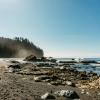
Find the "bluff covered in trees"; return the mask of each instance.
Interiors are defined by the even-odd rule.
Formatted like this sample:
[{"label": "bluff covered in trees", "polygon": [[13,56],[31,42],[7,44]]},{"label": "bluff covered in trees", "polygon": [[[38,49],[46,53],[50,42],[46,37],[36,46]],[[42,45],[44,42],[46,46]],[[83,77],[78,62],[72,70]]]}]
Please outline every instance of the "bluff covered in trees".
[{"label": "bluff covered in trees", "polygon": [[31,55],[31,54],[37,57],[43,57],[43,50],[38,47],[28,40],[28,39],[20,37],[16,37],[13,39],[8,38],[0,37],[0,57],[8,58],[12,57],[21,58]]}]

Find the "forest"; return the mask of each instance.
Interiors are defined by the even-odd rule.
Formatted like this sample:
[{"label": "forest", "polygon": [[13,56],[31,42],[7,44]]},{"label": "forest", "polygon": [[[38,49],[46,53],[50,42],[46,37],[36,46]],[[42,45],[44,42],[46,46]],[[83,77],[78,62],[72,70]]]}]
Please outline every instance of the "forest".
[{"label": "forest", "polygon": [[0,37],[0,57],[5,58],[21,58],[29,56],[29,55],[33,55],[37,57],[43,57],[44,54],[42,49],[37,46],[26,38],[18,37],[16,37],[13,39],[8,38]]}]

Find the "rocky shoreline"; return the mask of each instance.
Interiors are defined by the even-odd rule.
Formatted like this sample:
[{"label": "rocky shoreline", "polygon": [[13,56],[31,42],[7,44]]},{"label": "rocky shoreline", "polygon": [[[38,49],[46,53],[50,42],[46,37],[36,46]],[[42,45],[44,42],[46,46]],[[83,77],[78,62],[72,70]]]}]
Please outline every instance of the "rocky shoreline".
[{"label": "rocky shoreline", "polygon": [[[79,71],[74,68],[72,68],[67,64],[59,65],[54,65],[48,66],[48,64],[39,63],[37,64],[32,62],[33,58],[36,62],[36,58],[33,56],[25,58],[23,63],[18,61],[4,61],[0,63],[4,63],[5,64],[1,64],[0,69],[1,74],[0,75],[0,100],[77,100],[85,100],[89,99],[94,100],[100,100],[100,76],[93,72],[87,73],[84,71]],[[43,58],[40,58],[42,59],[38,59],[38,61],[40,60],[44,61],[47,59]],[[55,61],[53,58],[52,62],[54,63]],[[17,95],[18,96],[13,96],[13,95]],[[32,58],[31,59],[31,60],[28,59]],[[58,67],[55,67],[56,66]]]}]

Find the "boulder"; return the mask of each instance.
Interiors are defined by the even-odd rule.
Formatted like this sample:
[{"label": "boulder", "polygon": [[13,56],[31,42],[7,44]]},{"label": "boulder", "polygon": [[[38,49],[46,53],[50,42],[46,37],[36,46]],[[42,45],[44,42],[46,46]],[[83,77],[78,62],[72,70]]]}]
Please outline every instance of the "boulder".
[{"label": "boulder", "polygon": [[58,96],[63,96],[67,98],[74,99],[78,99],[79,97],[75,91],[71,90],[62,90],[60,91],[56,91],[54,94]]},{"label": "boulder", "polygon": [[95,73],[91,71],[89,74],[90,77],[98,76],[97,73]]},{"label": "boulder", "polygon": [[57,63],[55,62],[58,60],[54,59],[49,60],[53,63]]},{"label": "boulder", "polygon": [[49,61],[46,57],[41,57],[41,59],[40,60],[44,62]]},{"label": "boulder", "polygon": [[66,67],[65,66],[61,66],[60,69],[61,70],[66,70]]},{"label": "boulder", "polygon": [[44,100],[55,100],[56,98],[53,94],[49,93],[45,93],[42,97],[41,95],[41,99]]},{"label": "boulder", "polygon": [[16,65],[9,65],[8,68],[20,69],[22,67],[18,64],[14,64]]},{"label": "boulder", "polygon": [[74,83],[70,81],[66,81],[66,83],[68,86],[72,86],[75,87],[75,84]]},{"label": "boulder", "polygon": [[82,80],[87,80],[88,78],[88,77],[85,71],[81,72],[80,71],[79,78]]},{"label": "boulder", "polygon": [[11,73],[15,72],[19,72],[21,68],[22,67],[18,64],[19,65],[15,64],[17,65],[9,65],[8,68],[8,72],[12,72]]},{"label": "boulder", "polygon": [[14,69],[13,68],[9,68],[8,71],[9,73],[13,73],[14,71]]},{"label": "boulder", "polygon": [[37,59],[37,57],[33,55],[31,55],[27,57],[23,60],[26,61],[36,61]]},{"label": "boulder", "polygon": [[13,60],[9,61],[14,64],[19,64],[20,62]]},{"label": "boulder", "polygon": [[34,81],[37,82],[41,82],[41,81],[40,77],[34,77]]}]

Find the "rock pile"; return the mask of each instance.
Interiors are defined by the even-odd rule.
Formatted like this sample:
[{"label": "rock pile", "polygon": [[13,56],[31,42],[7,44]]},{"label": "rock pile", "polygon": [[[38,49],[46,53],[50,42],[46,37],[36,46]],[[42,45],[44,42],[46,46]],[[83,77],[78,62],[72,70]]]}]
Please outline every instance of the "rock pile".
[{"label": "rock pile", "polygon": [[[22,74],[29,75],[33,75],[33,78],[35,82],[46,82],[52,85],[66,85],[74,87],[76,86],[80,88],[100,88],[100,76],[98,80],[98,75],[94,73],[90,72],[92,73],[86,73],[85,71],[81,72],[80,72],[73,68],[64,66],[56,68],[43,68],[39,66],[32,63],[22,63],[24,64],[14,62],[14,64],[8,66],[8,72],[13,73]],[[33,60],[33,57],[35,61],[36,57],[32,56],[28,57],[30,58],[26,58],[29,60]],[[44,59],[43,57],[42,59]]]},{"label": "rock pile", "polygon": [[13,64],[8,66],[7,69],[8,67],[8,72],[12,73],[23,74],[29,75],[33,75],[34,73],[35,72],[40,70],[37,66],[30,63],[26,63],[20,64],[21,63],[17,64]]},{"label": "rock pile", "polygon": [[80,88],[83,89],[100,89],[100,76],[99,78],[95,80],[82,83],[76,85]]},{"label": "rock pile", "polygon": [[[72,90],[60,90],[62,91],[57,91],[53,93],[46,93],[43,95],[41,97],[42,100],[64,100],[64,98],[71,100],[76,99],[78,100],[79,98],[78,94],[74,91]],[[63,99],[58,99],[61,98]]]}]

